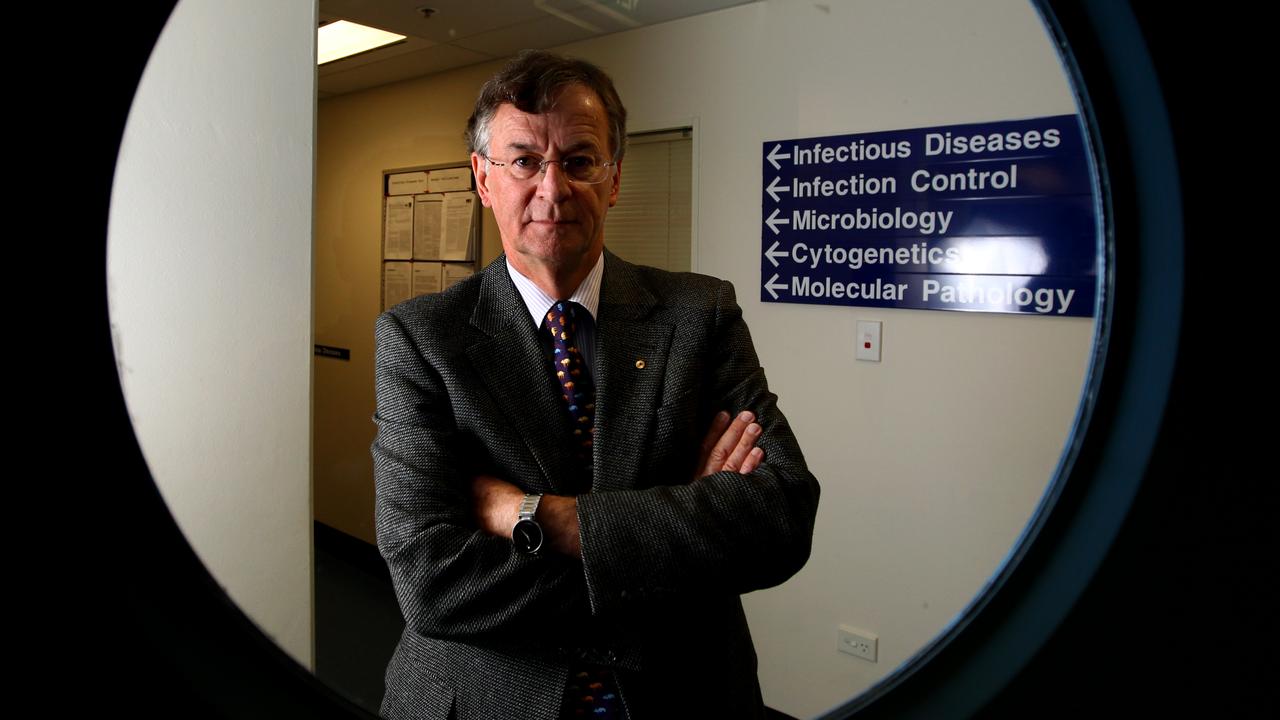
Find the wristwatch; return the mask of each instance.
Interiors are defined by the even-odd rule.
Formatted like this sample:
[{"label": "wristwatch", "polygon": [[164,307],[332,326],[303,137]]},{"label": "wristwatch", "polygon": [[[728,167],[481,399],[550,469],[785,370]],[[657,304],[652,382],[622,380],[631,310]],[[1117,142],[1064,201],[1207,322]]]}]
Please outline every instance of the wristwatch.
[{"label": "wristwatch", "polygon": [[544,543],[544,532],[534,518],[543,495],[525,494],[519,508],[518,519],[512,530],[512,539],[516,551],[522,554],[533,555],[540,552]]}]

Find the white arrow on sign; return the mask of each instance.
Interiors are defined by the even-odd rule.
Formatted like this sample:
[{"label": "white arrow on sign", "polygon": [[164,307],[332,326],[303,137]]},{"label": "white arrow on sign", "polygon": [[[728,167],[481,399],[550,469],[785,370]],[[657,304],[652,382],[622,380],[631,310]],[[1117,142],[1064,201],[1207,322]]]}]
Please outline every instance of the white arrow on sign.
[{"label": "white arrow on sign", "polygon": [[776,284],[775,282],[779,277],[777,273],[774,273],[772,277],[762,286],[768,291],[774,300],[779,299],[776,290],[781,290],[787,287],[786,283]]},{"label": "white arrow on sign", "polygon": [[779,201],[778,192],[783,192],[790,193],[791,188],[786,185],[779,185],[778,182],[780,178],[775,177],[766,190],[776,203]]},{"label": "white arrow on sign", "polygon": [[769,249],[765,253],[767,257],[776,268],[779,264],[775,257],[784,257],[788,255],[789,251],[777,251],[779,241],[775,241]]},{"label": "white arrow on sign", "polygon": [[775,170],[779,170],[781,166],[777,161],[780,159],[785,159],[790,160],[792,156],[790,153],[783,154],[778,152],[781,148],[781,144],[776,144],[767,156],[767,158],[774,166]]},{"label": "white arrow on sign", "polygon": [[776,208],[773,212],[765,221],[775,235],[780,234],[780,232],[777,228],[777,225],[790,225],[790,219],[777,219],[780,211]]}]

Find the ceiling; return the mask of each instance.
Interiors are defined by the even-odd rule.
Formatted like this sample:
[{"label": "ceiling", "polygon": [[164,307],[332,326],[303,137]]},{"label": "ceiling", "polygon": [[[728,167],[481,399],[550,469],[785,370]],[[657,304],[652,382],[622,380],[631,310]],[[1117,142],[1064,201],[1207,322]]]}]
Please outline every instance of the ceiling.
[{"label": "ceiling", "polygon": [[[323,99],[459,67],[508,57],[525,48],[546,48],[644,26],[692,16],[753,1],[749,0],[319,0],[319,23],[343,19],[408,36],[404,42],[329,63],[319,68],[319,99]],[[424,14],[423,7],[435,11]]]}]

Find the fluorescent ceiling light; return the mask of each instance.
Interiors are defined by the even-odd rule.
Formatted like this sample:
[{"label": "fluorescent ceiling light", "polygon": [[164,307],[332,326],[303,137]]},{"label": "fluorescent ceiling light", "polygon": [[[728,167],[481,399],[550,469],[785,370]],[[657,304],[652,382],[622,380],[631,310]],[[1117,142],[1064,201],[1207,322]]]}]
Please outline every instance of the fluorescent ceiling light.
[{"label": "fluorescent ceiling light", "polygon": [[319,65],[404,40],[406,36],[392,33],[343,20],[339,20],[322,26],[318,29],[317,42],[317,57]]}]

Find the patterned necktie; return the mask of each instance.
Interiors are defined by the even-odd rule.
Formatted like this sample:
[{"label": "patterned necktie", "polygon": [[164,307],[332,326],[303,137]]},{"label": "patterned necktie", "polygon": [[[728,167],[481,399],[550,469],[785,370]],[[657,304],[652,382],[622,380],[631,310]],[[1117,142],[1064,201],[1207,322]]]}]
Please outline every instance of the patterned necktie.
[{"label": "patterned necktie", "polygon": [[561,720],[622,720],[626,718],[612,673],[606,667],[589,667],[575,672],[571,670],[570,677],[560,714]]},{"label": "patterned necktie", "polygon": [[589,484],[593,468],[592,452],[594,433],[595,390],[590,375],[585,369],[585,361],[576,343],[577,313],[586,311],[575,303],[564,300],[553,303],[546,316],[546,323],[551,333],[553,342],[555,374],[562,391],[562,395],[572,422],[575,459],[584,472]]},{"label": "patterned necktie", "polygon": [[[594,427],[595,392],[593,383],[576,340],[578,313],[587,311],[575,303],[563,299],[553,304],[546,316],[546,324],[552,336],[555,374],[562,391],[562,396],[572,422],[575,459],[583,471],[587,486],[581,490],[586,492],[592,479]],[[570,720],[589,718],[593,720],[615,720],[625,717],[622,711],[615,678],[609,668],[588,664],[576,664],[571,669],[560,717]]]}]

